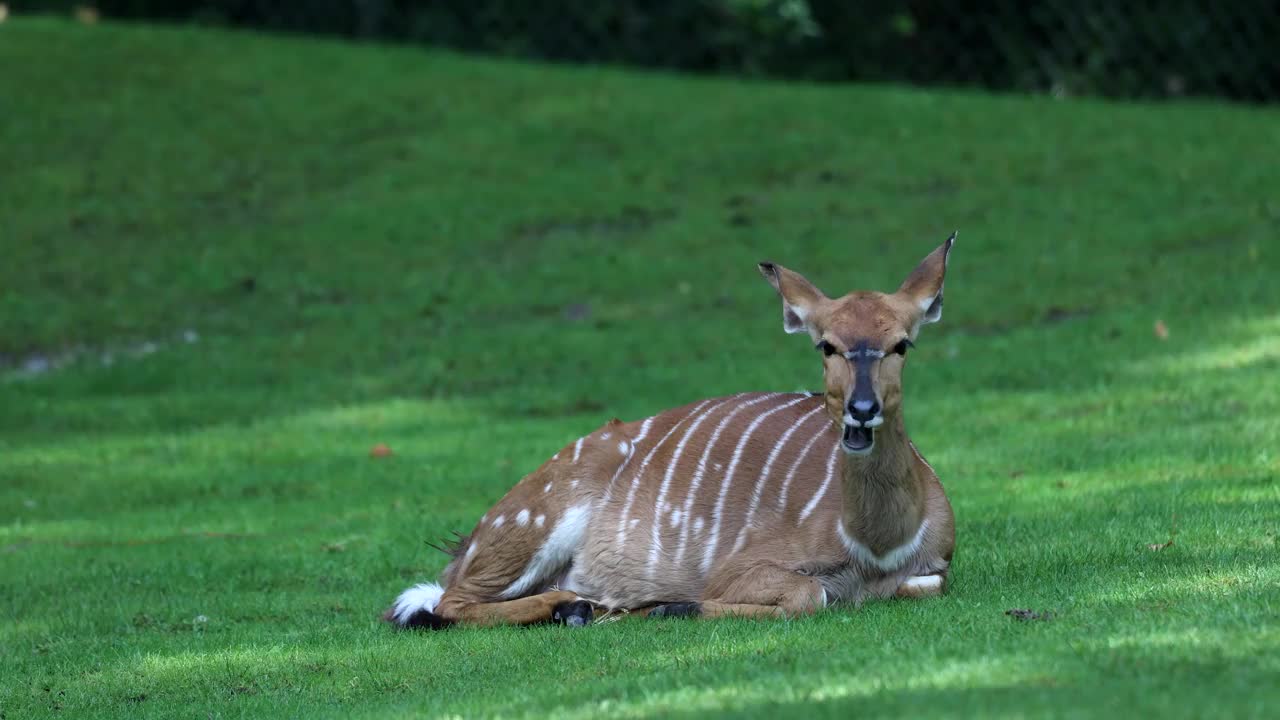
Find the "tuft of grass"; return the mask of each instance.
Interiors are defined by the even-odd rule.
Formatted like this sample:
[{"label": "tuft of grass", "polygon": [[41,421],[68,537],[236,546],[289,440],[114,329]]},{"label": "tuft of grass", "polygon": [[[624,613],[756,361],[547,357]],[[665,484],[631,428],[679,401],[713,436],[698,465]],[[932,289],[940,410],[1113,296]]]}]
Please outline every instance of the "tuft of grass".
[{"label": "tuft of grass", "polygon": [[[1198,104],[1134,105],[863,87],[809,87],[520,64],[409,50],[223,32],[17,19],[0,26],[0,450],[0,712],[2,717],[770,716],[1077,716],[1266,717],[1280,704],[1280,372],[1280,164],[1280,117],[1275,110]],[[445,561],[423,542],[467,527],[518,478],[567,442],[611,417],[637,418],[700,397],[753,389],[797,390],[820,382],[813,351],[780,332],[775,298],[752,267],[767,258],[806,273],[827,291],[894,287],[915,262],[957,227],[943,323],[926,329],[908,370],[906,410],[915,441],[939,471],[957,509],[959,545],[950,595],[937,601],[869,604],[790,621],[616,622],[575,632],[549,627],[395,634],[376,615],[405,584],[434,575]]]}]

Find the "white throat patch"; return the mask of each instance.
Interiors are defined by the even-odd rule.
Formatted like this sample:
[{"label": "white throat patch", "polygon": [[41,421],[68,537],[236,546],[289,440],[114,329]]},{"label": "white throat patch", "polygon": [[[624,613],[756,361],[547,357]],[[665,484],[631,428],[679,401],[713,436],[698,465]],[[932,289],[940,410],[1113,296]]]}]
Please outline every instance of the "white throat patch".
[{"label": "white throat patch", "polygon": [[927,518],[922,520],[921,524],[912,540],[887,552],[883,555],[877,555],[867,547],[848,534],[841,519],[837,517],[837,531],[842,544],[846,549],[852,559],[863,565],[877,568],[883,572],[888,573],[901,569],[919,550],[923,542],[928,526]]}]

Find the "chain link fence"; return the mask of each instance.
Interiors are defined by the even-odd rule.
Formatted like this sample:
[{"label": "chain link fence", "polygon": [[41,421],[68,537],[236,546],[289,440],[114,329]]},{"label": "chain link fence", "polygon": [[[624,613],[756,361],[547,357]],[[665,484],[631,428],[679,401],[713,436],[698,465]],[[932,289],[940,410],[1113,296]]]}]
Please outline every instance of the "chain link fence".
[{"label": "chain link fence", "polygon": [[[1212,96],[1256,103],[1280,100],[1280,3],[1275,0],[1138,0],[1115,2],[1108,0],[462,0],[101,0],[93,4],[107,17],[146,18],[383,39],[551,61],[606,63],[835,82],[862,81],[981,87],[992,90],[1133,98]],[[45,9],[69,10],[77,2],[27,3]]]}]

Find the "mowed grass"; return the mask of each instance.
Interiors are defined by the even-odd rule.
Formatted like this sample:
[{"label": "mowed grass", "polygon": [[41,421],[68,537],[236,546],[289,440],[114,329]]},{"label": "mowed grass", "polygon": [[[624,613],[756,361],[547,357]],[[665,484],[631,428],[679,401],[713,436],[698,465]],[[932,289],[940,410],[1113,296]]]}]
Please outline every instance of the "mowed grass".
[{"label": "mowed grass", "polygon": [[[872,87],[813,87],[499,62],[424,51],[206,31],[15,19],[0,25],[0,669],[0,717],[16,717],[805,716],[1274,716],[1280,706],[1280,242],[1280,112],[1209,104],[1126,105]],[[632,420],[693,399],[744,390],[817,388],[820,362],[804,339],[783,335],[777,301],[753,265],[767,258],[804,272],[829,292],[894,288],[917,261],[957,227],[943,321],[923,332],[905,378],[908,425],[953,498],[959,542],[950,595],[936,601],[869,604],[787,621],[620,621],[571,632],[554,626],[398,634],[376,616],[406,584],[434,577],[446,559],[423,543],[470,526],[506,489],[557,449],[614,416]],[[1020,622],[1007,609],[1050,614]]]}]

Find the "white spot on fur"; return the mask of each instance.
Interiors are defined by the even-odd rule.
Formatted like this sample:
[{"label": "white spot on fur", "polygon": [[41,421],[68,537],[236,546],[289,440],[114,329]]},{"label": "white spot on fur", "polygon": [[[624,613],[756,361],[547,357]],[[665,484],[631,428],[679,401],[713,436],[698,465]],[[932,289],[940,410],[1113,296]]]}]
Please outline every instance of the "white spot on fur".
[{"label": "white spot on fur", "polygon": [[500,595],[508,599],[520,597],[541,582],[564,569],[580,546],[590,518],[590,504],[581,504],[567,509],[545,541],[534,555],[524,573]]},{"label": "white spot on fur", "polygon": [[851,557],[862,564],[877,568],[886,573],[900,569],[918,552],[923,542],[928,525],[928,519],[923,520],[917,532],[911,541],[889,551],[881,556],[877,556],[867,547],[848,535],[841,519],[837,518],[837,532],[841,542]]},{"label": "white spot on fur", "polygon": [[571,489],[576,489],[580,481],[575,479],[570,482],[570,485]]},{"label": "white spot on fur", "polygon": [[530,513],[528,509],[523,509],[516,515],[515,522],[520,526],[526,526],[530,519]]},{"label": "white spot on fur", "polygon": [[674,528],[679,526],[681,517],[681,510],[676,510],[671,513],[670,518],[670,526]]},{"label": "white spot on fur", "polygon": [[557,453],[553,456],[552,460],[558,460],[559,456],[559,453]]},{"label": "white spot on fur", "polygon": [[476,551],[476,543],[470,542],[464,557],[464,560],[470,560],[474,555]]},{"label": "white spot on fur", "polygon": [[496,529],[502,526],[505,522],[505,518],[502,514],[493,519],[492,527]]},{"label": "white spot on fur", "polygon": [[548,482],[544,487],[543,493],[548,493],[551,491],[553,483]]},{"label": "white spot on fur", "polygon": [[541,528],[544,526],[545,520],[545,515],[539,514],[534,519],[534,523],[536,527]]},{"label": "white spot on fur", "polygon": [[392,615],[394,621],[403,626],[416,613],[423,610],[433,612],[440,600],[444,592],[444,588],[435,582],[415,585],[402,592],[397,598],[393,606]]},{"label": "white spot on fur", "polygon": [[704,519],[700,516],[695,518],[693,525],[693,530],[694,534],[699,534],[702,532],[704,525]]},{"label": "white spot on fur", "polygon": [[[604,495],[602,501],[606,505],[610,502],[615,485],[618,479],[629,465],[633,455],[626,455],[624,459],[618,466],[605,489]],[[634,439],[637,444],[645,438],[655,418],[649,417],[642,423],[640,431]]]},{"label": "white spot on fur", "polygon": [[612,434],[611,432],[606,432],[602,434],[601,439],[603,440],[607,440],[611,438]]},{"label": "white spot on fur", "polygon": [[639,523],[640,519],[638,518],[632,518],[630,521],[629,525],[633,528]]},{"label": "white spot on fur", "polygon": [[715,462],[717,463],[714,463],[713,468],[715,471],[719,471],[723,469],[723,464],[719,462]]},{"label": "white spot on fur", "polygon": [[585,438],[580,438],[575,442],[572,463],[576,463],[579,459],[584,439]]},{"label": "white spot on fur", "polygon": [[630,444],[626,441],[620,441],[618,444],[618,449],[621,454],[626,455],[630,452]]}]

